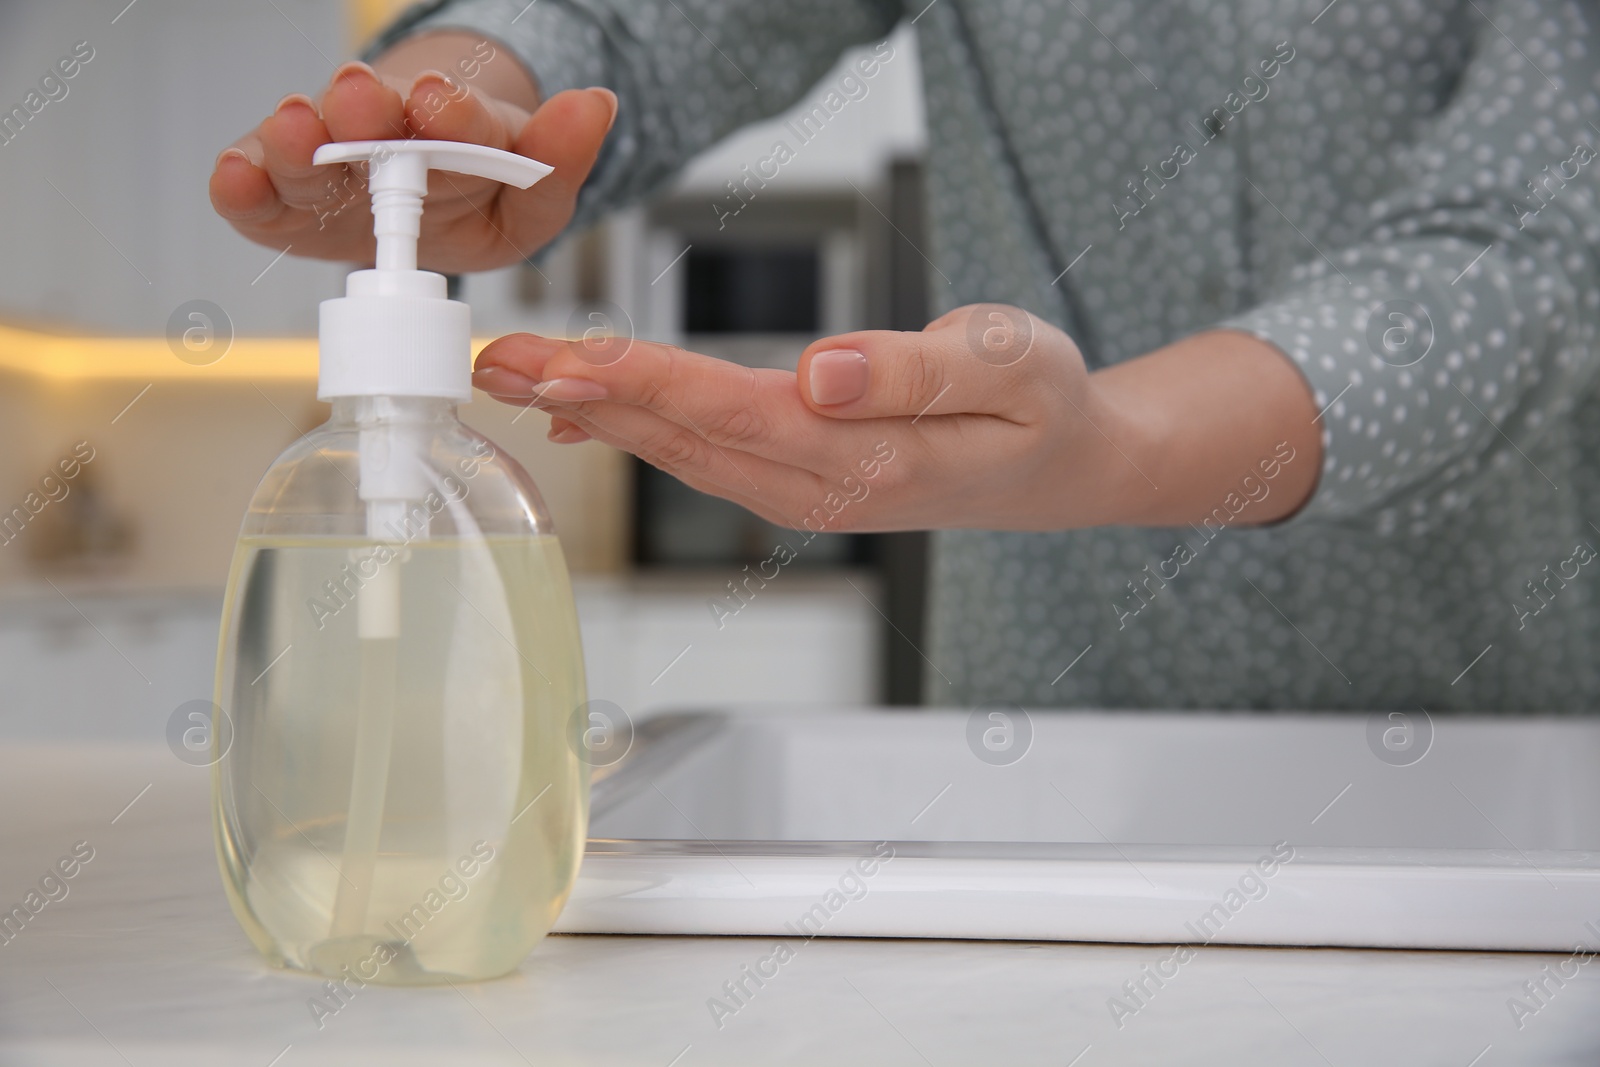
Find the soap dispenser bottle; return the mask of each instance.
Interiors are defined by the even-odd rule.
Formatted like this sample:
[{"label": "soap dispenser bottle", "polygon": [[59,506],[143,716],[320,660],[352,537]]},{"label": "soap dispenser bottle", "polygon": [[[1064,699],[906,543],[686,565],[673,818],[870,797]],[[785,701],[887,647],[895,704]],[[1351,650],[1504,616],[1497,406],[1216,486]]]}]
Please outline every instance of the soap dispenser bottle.
[{"label": "soap dispenser bottle", "polygon": [[448,298],[445,277],[417,269],[417,239],[430,169],[472,174],[524,188],[551,172],[537,161],[480,146],[435,140],[325,144],[316,163],[367,161],[376,235],[376,268],[350,274],[345,297],[321,305],[319,398],[332,402],[331,419],[287,449],[265,474],[246,513],[228,581],[219,647],[216,744],[228,746],[213,766],[214,828],[224,883],[234,913],[257,948],[273,963],[364,983],[407,985],[492,977],[511,971],[552,926],[574,882],[587,830],[588,767],[574,738],[584,698],[584,670],[570,581],[548,514],[529,477],[515,461],[457,419],[456,406],[470,398],[470,309]]}]

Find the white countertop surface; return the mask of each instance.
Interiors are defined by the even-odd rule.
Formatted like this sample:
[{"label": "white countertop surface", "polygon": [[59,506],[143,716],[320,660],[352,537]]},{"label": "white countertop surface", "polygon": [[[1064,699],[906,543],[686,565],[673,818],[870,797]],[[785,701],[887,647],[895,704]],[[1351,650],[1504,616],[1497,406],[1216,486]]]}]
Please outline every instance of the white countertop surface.
[{"label": "white countertop surface", "polygon": [[[1221,1064],[1484,1067],[1600,1064],[1600,962],[1568,963],[1564,986],[1540,974],[1563,966],[1563,955],[1271,949],[1206,946],[1119,1028],[1108,1005],[1124,984],[1171,951],[1165,947],[1043,943],[823,939],[795,943],[796,955],[718,1028],[707,1002],[773,948],[771,939],[551,936],[508,978],[484,984],[421,990],[361,989],[319,1028],[307,1001],[323,992],[319,980],[270,969],[257,958],[227,909],[210,840],[207,770],[181,764],[163,747],[14,744],[0,746],[0,911],[9,911],[76,842],[89,841],[95,856],[0,952],[0,1065],[216,1065],[295,1067],[318,1064],[565,1064],[693,1067],[716,1064],[1024,1065]],[[1516,1022],[1509,1003],[1514,996],[1539,1009]],[[1543,979],[1547,993],[1532,1001],[1522,986]]]}]

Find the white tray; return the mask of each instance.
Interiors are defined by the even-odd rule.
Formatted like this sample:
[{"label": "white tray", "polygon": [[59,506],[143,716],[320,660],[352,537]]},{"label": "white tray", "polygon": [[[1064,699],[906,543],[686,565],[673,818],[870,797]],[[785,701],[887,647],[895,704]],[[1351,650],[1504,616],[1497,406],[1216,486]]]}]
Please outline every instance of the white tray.
[{"label": "white tray", "polygon": [[[1021,712],[1013,707],[1008,724],[981,712],[740,713],[666,716],[641,724],[629,756],[597,775],[592,837],[577,888],[556,928],[567,932],[921,937],[1571,951],[1579,943],[1600,947],[1600,722],[1581,719],[1318,715]],[[994,725],[1010,729],[1011,750],[986,750],[982,734]]]}]

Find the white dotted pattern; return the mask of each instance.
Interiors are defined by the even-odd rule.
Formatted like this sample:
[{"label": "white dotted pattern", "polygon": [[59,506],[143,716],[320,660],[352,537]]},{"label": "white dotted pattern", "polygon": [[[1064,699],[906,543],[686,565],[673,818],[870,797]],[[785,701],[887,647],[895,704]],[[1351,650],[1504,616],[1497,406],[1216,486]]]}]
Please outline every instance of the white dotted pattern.
[{"label": "white dotted pattern", "polygon": [[[1068,329],[1101,364],[1135,357],[1194,331],[1222,324],[1269,339],[1296,362],[1325,411],[1325,464],[1313,501],[1288,523],[1247,530],[1248,512],[1212,541],[1193,530],[1094,530],[1048,534],[954,531],[937,536],[928,694],[935,703],[1166,707],[1592,710],[1600,696],[1600,567],[1552,581],[1581,541],[1600,545],[1600,418],[1595,417],[1595,328],[1600,319],[1599,84],[1595,6],[1548,0],[1078,0],[938,0],[918,20],[930,125],[929,206],[936,309],[982,300],[1016,303]],[[890,0],[540,0],[473,0],[427,5],[402,26],[464,25],[509,41],[549,90],[607,83],[625,100],[615,135],[583,199],[578,222],[656,186],[692,154],[745,121],[781,110],[826,70],[844,46],[884,34],[903,11]],[[1194,555],[1171,580],[1150,578],[1183,542]],[[1383,342],[1392,321],[1427,353]]]}]

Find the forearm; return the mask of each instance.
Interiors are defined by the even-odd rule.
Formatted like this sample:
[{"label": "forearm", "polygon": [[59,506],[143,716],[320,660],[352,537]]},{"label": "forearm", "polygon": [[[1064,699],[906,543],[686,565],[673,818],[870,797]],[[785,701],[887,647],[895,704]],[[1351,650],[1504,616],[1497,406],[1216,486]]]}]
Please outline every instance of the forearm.
[{"label": "forearm", "polygon": [[442,30],[404,38],[375,58],[372,65],[379,74],[408,81],[424,71],[437,71],[464,82],[483,95],[513,104],[529,112],[536,110],[540,102],[540,93],[534,77],[506,47],[481,35],[455,30]]},{"label": "forearm", "polygon": [[1091,379],[1097,399],[1113,421],[1105,433],[1116,449],[1107,462],[1133,466],[1137,473],[1115,472],[1124,484],[1116,522],[1127,525],[1182,525],[1203,520],[1222,507],[1240,525],[1259,525],[1287,518],[1304,505],[1315,488],[1322,463],[1321,427],[1312,393],[1294,364],[1273,345],[1244,333],[1216,330],[1194,335],[1149,354],[1096,372]]}]

